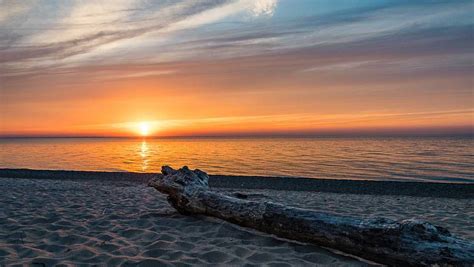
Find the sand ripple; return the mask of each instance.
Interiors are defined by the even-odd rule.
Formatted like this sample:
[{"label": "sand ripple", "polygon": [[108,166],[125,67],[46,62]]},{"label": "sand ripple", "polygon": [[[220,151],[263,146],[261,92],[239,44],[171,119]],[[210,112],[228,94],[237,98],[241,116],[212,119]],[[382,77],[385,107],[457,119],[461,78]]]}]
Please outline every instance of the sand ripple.
[{"label": "sand ripple", "polygon": [[189,217],[180,215],[166,203],[165,197],[150,188],[122,183],[116,183],[112,186],[97,181],[85,182],[46,180],[9,179],[1,178],[0,189],[3,193],[0,204],[0,265],[20,264],[50,266],[58,264],[87,264],[160,266],[217,265],[265,265],[269,266],[312,265],[367,265],[362,262],[349,257],[338,255],[318,247],[289,242],[232,225],[218,220],[202,217]]}]

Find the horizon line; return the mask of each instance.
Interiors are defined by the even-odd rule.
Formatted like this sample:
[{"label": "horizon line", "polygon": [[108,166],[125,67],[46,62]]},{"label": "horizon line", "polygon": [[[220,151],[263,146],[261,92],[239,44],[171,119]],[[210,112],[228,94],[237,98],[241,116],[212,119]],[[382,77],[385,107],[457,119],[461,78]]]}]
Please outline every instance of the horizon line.
[{"label": "horizon line", "polygon": [[337,133],[315,134],[235,134],[213,135],[178,135],[160,136],[156,135],[150,136],[139,136],[125,135],[121,136],[113,135],[0,135],[0,139],[42,139],[40,138],[49,139],[72,139],[77,138],[92,139],[96,138],[97,139],[173,139],[188,138],[192,139],[194,138],[198,139],[211,138],[318,138],[341,137],[418,137],[469,137],[474,138],[474,132],[437,133],[418,133],[413,133]]},{"label": "horizon line", "polygon": [[0,138],[116,138],[139,139],[147,138],[151,139],[190,138],[249,138],[256,137],[260,138],[281,137],[396,137],[411,136],[415,137],[444,136],[465,136],[474,137],[474,125],[454,125],[452,126],[390,127],[358,128],[360,129],[332,129],[306,130],[294,131],[290,130],[266,131],[244,131],[236,132],[228,131],[218,132],[184,133],[180,134],[152,133],[149,135],[144,135],[121,133],[114,134],[110,133],[52,133],[0,133]]}]

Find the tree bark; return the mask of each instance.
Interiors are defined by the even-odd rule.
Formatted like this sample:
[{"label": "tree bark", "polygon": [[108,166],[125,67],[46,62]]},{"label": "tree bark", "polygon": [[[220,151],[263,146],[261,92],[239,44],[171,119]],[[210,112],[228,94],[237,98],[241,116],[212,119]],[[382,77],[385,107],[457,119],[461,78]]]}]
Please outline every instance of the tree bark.
[{"label": "tree bark", "polygon": [[380,263],[391,265],[401,265],[424,266],[436,264],[441,265],[470,266],[474,265],[474,246],[473,242],[456,237],[450,234],[447,229],[424,222],[413,220],[395,221],[382,218],[372,219],[364,219],[338,215],[291,207],[270,202],[260,202],[244,200],[211,191],[208,185],[208,177],[205,172],[198,170],[190,170],[186,166],[178,170],[163,165],[162,174],[151,180],[148,185],[169,196],[168,201],[179,212],[186,215],[199,214],[215,217],[240,225],[285,238],[312,243],[317,245],[334,249]]}]

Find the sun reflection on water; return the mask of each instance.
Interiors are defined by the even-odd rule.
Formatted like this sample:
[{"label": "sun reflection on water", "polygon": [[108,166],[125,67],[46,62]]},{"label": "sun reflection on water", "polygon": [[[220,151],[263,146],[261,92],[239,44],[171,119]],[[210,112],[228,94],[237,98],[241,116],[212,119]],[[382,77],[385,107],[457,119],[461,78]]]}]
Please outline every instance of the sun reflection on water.
[{"label": "sun reflection on water", "polygon": [[144,139],[141,144],[140,153],[140,155],[142,159],[142,171],[146,171],[148,168],[148,164],[149,158],[148,160],[149,152],[149,148],[146,141]]},{"label": "sun reflection on water", "polygon": [[213,174],[309,177],[318,178],[376,180],[411,180],[461,182],[474,182],[473,170],[474,160],[470,152],[474,146],[474,140],[467,138],[241,138],[216,139],[208,138],[157,139],[149,138],[134,139],[106,138],[45,138],[23,139],[0,139],[0,168],[65,169],[91,171],[125,171],[159,173],[162,165],[170,165],[176,168],[186,165],[192,168],[199,168]]}]

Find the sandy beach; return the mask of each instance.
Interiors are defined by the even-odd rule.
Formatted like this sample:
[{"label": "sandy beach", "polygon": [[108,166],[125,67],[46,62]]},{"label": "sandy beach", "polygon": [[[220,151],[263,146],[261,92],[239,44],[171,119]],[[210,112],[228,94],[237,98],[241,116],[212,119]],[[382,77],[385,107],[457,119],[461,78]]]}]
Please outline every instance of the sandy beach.
[{"label": "sandy beach", "polygon": [[[0,265],[22,264],[44,266],[52,266],[56,264],[86,264],[154,266],[158,264],[176,266],[199,265],[255,265],[278,266],[303,265],[359,266],[373,264],[366,261],[315,246],[285,240],[230,224],[219,220],[199,216],[193,217],[180,215],[168,204],[165,197],[152,188],[147,187],[140,178],[111,180],[85,179],[34,179],[0,178],[0,189],[3,193],[0,204]],[[231,188],[215,187],[216,190],[230,194],[241,192],[248,194],[249,199],[280,202],[288,205],[347,215],[366,217],[380,216],[392,219],[404,219],[413,218],[422,219],[447,228],[454,234],[469,239],[474,239],[474,199],[468,193],[461,198],[419,197],[411,195],[352,194],[326,192]],[[466,185],[468,192],[472,186]]]}]

